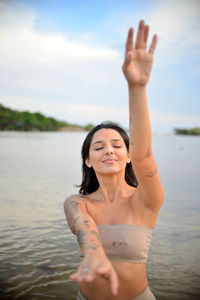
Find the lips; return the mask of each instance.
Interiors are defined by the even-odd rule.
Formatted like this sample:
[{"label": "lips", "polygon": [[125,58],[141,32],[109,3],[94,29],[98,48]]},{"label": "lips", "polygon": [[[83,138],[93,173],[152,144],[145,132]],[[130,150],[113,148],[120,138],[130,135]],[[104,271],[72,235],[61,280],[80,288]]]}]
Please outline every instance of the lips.
[{"label": "lips", "polygon": [[110,158],[105,160],[104,159],[103,163],[112,163],[118,161],[116,159],[112,159]]}]

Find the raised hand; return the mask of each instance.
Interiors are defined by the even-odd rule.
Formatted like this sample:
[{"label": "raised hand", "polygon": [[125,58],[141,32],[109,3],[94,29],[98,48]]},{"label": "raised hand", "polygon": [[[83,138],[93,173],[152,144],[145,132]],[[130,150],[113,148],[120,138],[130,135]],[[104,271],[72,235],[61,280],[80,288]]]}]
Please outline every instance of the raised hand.
[{"label": "raised hand", "polygon": [[139,24],[136,40],[134,45],[133,41],[134,35],[134,29],[132,28],[129,29],[128,34],[126,45],[125,54],[125,59],[123,64],[122,69],[127,80],[129,85],[141,86],[145,86],[149,80],[153,62],[153,57],[157,42],[157,34],[154,35],[150,46],[147,52],[147,43],[149,32],[149,26],[144,24],[146,23],[142,19]]}]

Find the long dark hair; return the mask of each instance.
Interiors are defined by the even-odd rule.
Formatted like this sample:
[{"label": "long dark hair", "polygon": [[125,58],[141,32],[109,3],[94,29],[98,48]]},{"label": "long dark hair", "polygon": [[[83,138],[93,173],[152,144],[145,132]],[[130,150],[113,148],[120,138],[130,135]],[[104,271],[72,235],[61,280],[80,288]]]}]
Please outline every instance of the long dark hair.
[{"label": "long dark hair", "polygon": [[[90,168],[86,165],[85,161],[89,158],[89,151],[92,139],[94,135],[98,130],[103,129],[114,129],[120,134],[124,141],[128,152],[129,150],[129,139],[128,135],[125,130],[120,127],[116,124],[111,122],[104,122],[94,127],[87,135],[83,143],[82,148],[81,154],[82,158],[82,183],[77,187],[80,187],[79,192],[80,194],[85,195],[89,194],[97,190],[99,186],[99,183],[96,176],[94,169],[92,167]],[[131,163],[127,163],[126,165],[125,172],[125,179],[126,181],[130,186],[137,187],[138,183],[133,170]]]}]

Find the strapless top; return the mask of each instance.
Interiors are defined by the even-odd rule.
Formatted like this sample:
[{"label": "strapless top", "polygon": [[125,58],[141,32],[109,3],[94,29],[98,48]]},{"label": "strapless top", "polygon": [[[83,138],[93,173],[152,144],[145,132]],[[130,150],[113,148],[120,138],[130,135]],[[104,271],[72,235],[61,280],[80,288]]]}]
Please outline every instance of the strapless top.
[{"label": "strapless top", "polygon": [[[128,262],[138,263],[142,263],[147,261],[150,244],[152,236],[153,229],[149,227],[145,226],[130,224],[112,224],[106,225],[100,224],[102,225],[97,225],[99,232],[102,245],[107,256],[110,260],[114,260]],[[83,257],[83,253],[82,252],[80,247],[80,256]]]}]

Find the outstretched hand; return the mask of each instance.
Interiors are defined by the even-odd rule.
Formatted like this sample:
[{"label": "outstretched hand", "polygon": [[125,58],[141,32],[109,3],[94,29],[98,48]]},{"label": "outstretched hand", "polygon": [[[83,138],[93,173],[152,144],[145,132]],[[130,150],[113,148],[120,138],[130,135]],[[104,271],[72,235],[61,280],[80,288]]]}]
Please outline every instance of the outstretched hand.
[{"label": "outstretched hand", "polygon": [[94,280],[100,275],[101,277],[109,282],[110,288],[113,295],[117,295],[118,291],[119,285],[118,277],[111,263],[105,255],[99,255],[97,260],[97,256],[95,255],[89,254],[91,255],[86,255],[76,272],[70,275],[69,279],[79,282],[91,282]]},{"label": "outstretched hand", "polygon": [[147,43],[149,32],[149,26],[145,24],[144,20],[141,20],[139,24],[136,40],[134,45],[133,41],[134,35],[134,29],[132,28],[129,29],[128,34],[126,45],[125,54],[125,59],[123,64],[122,69],[127,80],[129,85],[141,86],[145,86],[149,80],[153,62],[153,57],[154,53],[157,43],[157,36],[155,33],[148,51],[147,50]]}]

